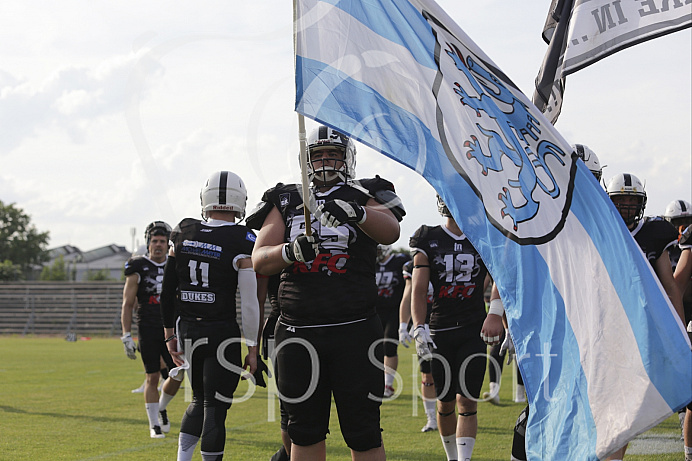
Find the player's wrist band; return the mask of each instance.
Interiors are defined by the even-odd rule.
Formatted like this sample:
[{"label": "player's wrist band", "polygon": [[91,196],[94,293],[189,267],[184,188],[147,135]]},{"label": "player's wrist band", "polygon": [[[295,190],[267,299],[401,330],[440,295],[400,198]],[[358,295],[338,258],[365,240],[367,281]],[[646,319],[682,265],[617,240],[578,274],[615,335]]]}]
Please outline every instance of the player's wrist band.
[{"label": "player's wrist band", "polygon": [[488,314],[493,314],[501,316],[504,314],[504,309],[503,304],[501,299],[497,298],[490,301],[490,305],[489,307]]},{"label": "player's wrist band", "polygon": [[171,341],[172,340],[177,338],[177,336],[178,335],[174,334],[169,337],[165,339],[165,343],[167,343]]},{"label": "player's wrist band", "polygon": [[361,220],[357,222],[358,225],[362,224],[366,221],[367,217],[367,212],[365,208],[363,207],[360,208],[363,210],[363,216]]},{"label": "player's wrist band", "polygon": [[282,259],[288,264],[291,264],[295,261],[288,257],[288,253],[289,249],[288,247],[289,243],[287,243],[283,245],[281,252]]}]

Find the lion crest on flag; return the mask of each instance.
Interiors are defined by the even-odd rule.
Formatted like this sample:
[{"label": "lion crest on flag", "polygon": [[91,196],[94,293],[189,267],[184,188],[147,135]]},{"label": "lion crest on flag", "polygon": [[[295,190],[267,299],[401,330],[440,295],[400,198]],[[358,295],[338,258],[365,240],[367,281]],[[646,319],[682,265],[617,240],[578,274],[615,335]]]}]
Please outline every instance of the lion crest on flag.
[{"label": "lion crest on flag", "polygon": [[[471,185],[483,202],[489,221],[516,242],[534,244],[549,240],[561,229],[569,209],[576,160],[561,148],[557,141],[542,136],[541,123],[546,120],[533,108],[519,98],[520,91],[496,68],[473,54],[433,18],[427,17],[438,41],[435,56],[441,78],[436,79],[437,86],[433,90],[436,96],[439,135],[447,155],[459,174]],[[447,135],[452,131],[463,131],[463,145],[453,145],[452,139],[461,137]],[[505,179],[509,170],[511,179]]]}]

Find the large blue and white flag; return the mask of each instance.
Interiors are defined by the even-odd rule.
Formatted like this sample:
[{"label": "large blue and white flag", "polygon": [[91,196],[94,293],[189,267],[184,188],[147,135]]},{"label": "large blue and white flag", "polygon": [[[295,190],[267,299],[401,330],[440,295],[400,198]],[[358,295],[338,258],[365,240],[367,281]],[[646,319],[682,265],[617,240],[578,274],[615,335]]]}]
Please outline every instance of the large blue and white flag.
[{"label": "large blue and white flag", "polygon": [[422,174],[441,196],[470,240],[475,245],[496,281],[504,301],[531,407],[527,433],[528,454],[532,460],[596,460],[663,420],[692,399],[692,352],[683,328],[651,268],[608,198],[587,168],[571,154],[569,145],[533,104],[432,0],[295,0],[297,112],[348,133],[361,142]]}]

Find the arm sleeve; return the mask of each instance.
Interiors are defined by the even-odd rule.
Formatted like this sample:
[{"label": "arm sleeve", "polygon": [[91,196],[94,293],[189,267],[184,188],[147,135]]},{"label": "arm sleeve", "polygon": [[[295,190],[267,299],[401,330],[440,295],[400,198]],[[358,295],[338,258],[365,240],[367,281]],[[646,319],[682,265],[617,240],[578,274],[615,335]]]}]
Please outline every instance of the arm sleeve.
[{"label": "arm sleeve", "polygon": [[241,300],[241,313],[243,333],[248,346],[257,346],[257,337],[259,330],[259,305],[257,297],[257,287],[256,276],[254,270],[250,268],[238,269],[238,288],[240,292]]},{"label": "arm sleeve", "polygon": [[168,256],[168,259],[164,268],[164,275],[162,285],[162,289],[160,297],[160,305],[163,322],[165,328],[174,328],[176,319],[175,306],[176,291],[178,285],[177,274],[175,268],[175,256]]}]

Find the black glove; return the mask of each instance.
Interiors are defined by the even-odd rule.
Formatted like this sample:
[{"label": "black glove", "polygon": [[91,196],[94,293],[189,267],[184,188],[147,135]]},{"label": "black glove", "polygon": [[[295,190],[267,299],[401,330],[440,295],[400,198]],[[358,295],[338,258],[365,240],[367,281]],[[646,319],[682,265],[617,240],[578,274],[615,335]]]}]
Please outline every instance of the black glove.
[{"label": "black glove", "polygon": [[278,315],[274,316],[270,315],[265,322],[262,334],[262,356],[266,361],[269,356],[269,340],[274,338],[275,331],[275,327],[278,320]]},{"label": "black glove", "polygon": [[309,236],[302,234],[298,236],[291,242],[284,245],[282,254],[285,261],[288,263],[297,261],[302,262],[306,262],[314,260],[318,252],[318,246],[313,235]]},{"label": "black glove", "polygon": [[266,388],[267,386],[266,382],[264,378],[263,373],[267,374],[267,378],[271,378],[271,374],[266,364],[262,359],[258,353],[257,358],[257,367],[253,375],[256,385],[262,387]]},{"label": "black glove", "polygon": [[321,224],[327,227],[337,227],[348,222],[352,222],[360,224],[364,221],[365,215],[365,211],[363,207],[354,201],[348,202],[338,199],[334,200],[320,205],[314,212],[315,216],[320,220]]}]

